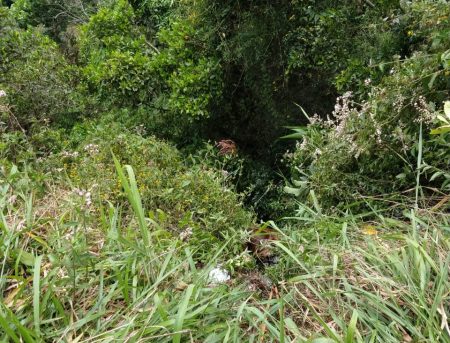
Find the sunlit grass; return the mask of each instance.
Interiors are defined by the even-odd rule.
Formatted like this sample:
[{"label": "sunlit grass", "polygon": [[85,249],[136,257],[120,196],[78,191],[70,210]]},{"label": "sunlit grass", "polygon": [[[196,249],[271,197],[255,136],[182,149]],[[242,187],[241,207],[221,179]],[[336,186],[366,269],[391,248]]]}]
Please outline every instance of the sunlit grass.
[{"label": "sunlit grass", "polygon": [[[236,270],[229,284],[214,286],[208,284],[208,272],[221,262],[221,255],[231,241],[225,241],[221,249],[211,250],[207,263],[199,265],[189,247],[179,240],[158,233],[163,228],[145,215],[131,167],[124,167],[116,160],[116,169],[134,214],[131,219],[118,205],[94,203],[97,221],[86,221],[86,207],[72,199],[70,192],[63,192],[58,201],[53,201],[57,196],[49,194],[42,199],[35,199],[32,186],[18,186],[25,174],[15,171],[13,176],[5,174],[1,187],[0,240],[1,248],[0,283],[1,291],[0,314],[0,338],[6,342],[119,342],[157,341],[162,342],[248,342],[338,341],[342,342],[449,342],[448,322],[450,285],[448,274],[450,259],[448,234],[450,223],[445,215],[407,211],[402,220],[375,215],[370,227],[351,215],[335,218],[322,215],[319,208],[308,209],[307,214],[279,228],[273,223],[269,223],[281,234],[273,246],[279,256],[279,263],[259,272],[272,276],[273,285],[270,290],[249,290],[245,270]],[[56,193],[58,188],[48,188]]]}]

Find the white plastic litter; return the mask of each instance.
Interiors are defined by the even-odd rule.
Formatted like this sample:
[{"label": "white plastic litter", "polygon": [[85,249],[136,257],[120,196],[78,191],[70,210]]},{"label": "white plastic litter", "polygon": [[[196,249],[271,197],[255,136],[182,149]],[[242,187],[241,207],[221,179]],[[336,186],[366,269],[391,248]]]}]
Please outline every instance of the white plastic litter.
[{"label": "white plastic litter", "polygon": [[208,279],[210,284],[217,284],[224,283],[230,280],[230,276],[227,270],[224,269],[219,266],[211,270],[209,273]]}]

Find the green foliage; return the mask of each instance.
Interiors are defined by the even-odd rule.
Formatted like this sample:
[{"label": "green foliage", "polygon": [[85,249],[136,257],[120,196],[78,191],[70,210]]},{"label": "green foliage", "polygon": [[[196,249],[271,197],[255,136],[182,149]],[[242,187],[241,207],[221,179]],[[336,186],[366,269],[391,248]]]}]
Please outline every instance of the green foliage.
[{"label": "green foliage", "polygon": [[441,134],[450,132],[450,101],[446,101],[444,104],[444,115],[438,116],[439,121],[440,120],[443,125],[435,129],[431,130],[430,134]]},{"label": "green foliage", "polygon": [[[239,288],[230,293],[227,286],[210,288],[207,279],[208,273],[218,261],[216,256],[230,244],[226,242],[221,249],[208,256],[207,268],[197,269],[191,251],[177,240],[159,235],[156,226],[149,227],[154,245],[150,247],[144,244],[134,224],[122,225],[129,220],[116,206],[98,203],[92,204],[100,213],[98,220],[88,224],[85,217],[90,215],[84,201],[77,201],[77,195],[58,188],[47,193],[43,203],[32,195],[34,190],[30,184],[25,184],[26,174],[16,168],[8,172],[0,171],[0,247],[0,257],[2,261],[0,288],[2,294],[0,304],[0,338],[4,340],[35,342],[53,340],[74,335],[88,337],[98,336],[102,339],[122,340],[129,336],[129,330],[133,326],[140,338],[170,342],[174,336],[187,337],[190,330],[197,331],[196,339],[202,340],[210,336],[225,336],[230,316],[234,316],[235,307],[244,304],[243,314],[232,321],[233,334],[243,338],[246,334],[239,328],[243,315],[250,324],[252,306],[244,306],[249,293]],[[12,211],[22,220],[4,220]],[[70,320],[72,313],[77,313],[77,319]],[[147,306],[152,306],[155,310],[148,311]]]},{"label": "green foliage", "polygon": [[146,27],[150,34],[154,34],[160,29],[166,27],[169,23],[171,17],[176,14],[178,3],[171,0],[130,0],[130,3],[133,7],[138,18],[139,23]]},{"label": "green foliage", "polygon": [[[174,20],[157,34],[142,25],[145,21],[138,17],[130,4],[126,0],[113,2],[101,8],[81,29],[79,44],[85,79],[86,93],[94,94],[103,102],[101,107],[105,107],[108,102],[113,106],[127,107],[129,112],[134,119],[124,119],[136,125],[143,124],[161,137],[169,137],[179,142],[186,138],[186,130],[192,123],[210,115],[211,103],[220,97],[221,81],[218,62],[213,58],[196,53],[196,47],[199,43],[192,23],[186,20]],[[148,4],[142,7],[137,6],[136,10],[140,16]]]},{"label": "green foliage", "polygon": [[[358,104],[350,92],[346,93],[338,99],[333,114],[334,118],[326,121],[316,117],[310,119],[311,124],[306,128],[299,131],[303,139],[293,157],[293,172],[296,176],[297,184],[308,193],[307,189],[313,189],[321,200],[329,206],[340,204],[349,204],[361,196],[374,196],[381,194],[407,190],[417,177],[417,162],[419,149],[423,150],[423,161],[437,169],[448,170],[448,137],[433,137],[428,134],[430,128],[435,126],[437,108],[446,98],[445,94],[450,82],[446,57],[449,35],[442,35],[443,32],[450,32],[448,5],[438,3],[423,2],[409,5],[406,16],[415,20],[411,25],[417,35],[422,36],[421,43],[416,45],[417,50],[407,59],[391,61],[389,74],[383,77],[375,87],[367,80],[368,95]],[[421,185],[435,186],[430,174],[426,172],[421,174]],[[423,134],[423,143],[418,143],[420,129]]]},{"label": "green foliage", "polygon": [[62,41],[66,30],[71,25],[81,23],[87,20],[90,13],[96,1],[90,0],[71,1],[67,0],[15,0],[11,7],[11,12],[14,17],[23,28],[27,28],[27,26],[44,26],[46,30],[55,40]]},{"label": "green foliage", "polygon": [[[450,185],[449,95],[450,83],[450,8],[447,1],[347,0],[220,1],[122,0],[18,0],[0,9],[0,341],[156,341],[397,342],[448,342],[449,284],[448,192]],[[220,285],[211,284],[207,275],[215,266],[230,272],[232,280]],[[293,151],[288,140],[277,140],[286,126],[295,132],[286,137],[299,140]],[[278,219],[256,225],[254,210],[260,220]],[[292,182],[283,189],[284,173]],[[332,103],[337,92],[341,92],[332,111]]]},{"label": "green foliage", "polygon": [[59,51],[57,45],[36,28],[30,28],[26,30],[20,29],[12,18],[8,9],[0,6],[0,25],[2,29],[0,33],[0,89],[6,92],[6,98],[12,112],[18,124],[25,128],[29,128],[34,123],[48,121],[62,125],[66,125],[74,120],[78,114],[77,97],[74,89],[76,70],[70,67]]},{"label": "green foliage", "polygon": [[136,105],[144,101],[148,101],[152,96],[152,69],[150,63],[151,48],[146,43],[146,38],[134,25],[135,16],[132,8],[127,1],[116,1],[113,5],[103,7],[94,15],[90,17],[89,22],[82,26],[79,41],[81,62],[85,65],[82,72],[86,79],[86,92],[97,92],[101,100],[108,100],[120,105]]},{"label": "green foliage", "polygon": [[[229,284],[211,285],[207,275],[220,261],[224,251],[233,251],[232,241],[210,246],[202,264],[198,264],[189,244],[174,237],[164,224],[164,214],[149,219],[144,207],[139,206],[140,195],[131,168],[117,165],[118,177],[127,190],[127,198],[121,203],[98,202],[93,194],[65,189],[71,186],[67,179],[45,178],[46,194],[36,195],[36,185],[30,182],[26,171],[16,167],[0,169],[0,259],[2,263],[0,270],[0,336],[2,340],[51,341],[67,337],[120,341],[135,337],[142,340],[166,342],[180,341],[191,338],[200,341],[231,339],[235,342],[263,340],[291,342],[305,341],[376,342],[428,341],[433,342],[449,342],[445,317],[449,310],[449,258],[448,216],[430,212],[419,215],[406,209],[404,222],[377,213],[375,222],[361,222],[361,216],[327,217],[317,208],[305,208],[305,213],[281,230],[273,223],[269,223],[280,236],[274,244],[280,262],[266,270],[279,283],[271,289],[256,290],[264,276],[254,269],[251,273],[234,272]],[[164,143],[147,140],[148,145],[157,144],[166,154],[175,151]],[[149,241],[143,240],[141,228],[149,234]],[[124,211],[124,207],[131,202],[134,211]],[[96,181],[102,182],[103,174],[98,172]],[[362,215],[373,217],[373,212]]]},{"label": "green foliage", "polygon": [[[131,133],[112,123],[106,123],[98,127],[87,122],[84,127],[75,127],[72,141],[67,141],[64,150],[48,158],[43,167],[53,174],[55,178],[63,177],[67,172],[73,186],[92,193],[94,201],[118,203],[123,201],[122,186],[117,179],[111,153],[122,163],[133,167],[144,208],[152,212],[151,216],[173,235],[178,236],[184,230],[193,230],[191,242],[196,256],[201,256],[209,249],[210,245],[219,245],[225,240],[232,239],[237,242],[247,233],[237,231],[251,227],[252,215],[243,209],[239,198],[226,183],[222,175],[214,169],[207,169],[201,166],[185,167],[181,157],[175,148],[152,137],[146,138]],[[237,249],[226,253],[240,251],[242,246],[231,245]],[[78,136],[81,130],[86,132]],[[102,178],[97,178],[100,173]]]},{"label": "green foliage", "polygon": [[160,78],[166,81],[167,93],[169,96],[167,103],[168,110],[178,114],[180,116],[185,116],[191,120],[203,117],[208,117],[211,103],[217,101],[221,93],[221,81],[218,61],[211,57],[204,57],[196,52],[196,47],[202,44],[196,34],[194,25],[190,22],[186,20],[184,21],[173,21],[168,29],[162,30],[158,36],[162,47],[161,51],[156,57],[154,61],[154,66],[158,70]]},{"label": "green foliage", "polygon": [[[194,18],[204,43],[200,48],[200,53],[207,55],[212,53],[220,63],[224,85],[222,95],[214,105],[214,115],[207,125],[209,131],[230,137],[241,143],[244,149],[254,155],[266,156],[274,151],[272,144],[282,133],[282,126],[305,120],[299,116],[293,103],[300,103],[310,111],[324,114],[333,104],[329,101],[338,88],[345,88],[364,83],[354,80],[360,76],[376,78],[383,74],[368,66],[369,62],[374,64],[401,51],[405,45],[398,33],[402,28],[403,23],[396,24],[396,12],[401,8],[397,1],[378,1],[375,6],[370,2],[340,1],[290,1],[272,2],[214,1],[199,1],[188,6],[188,18]],[[348,44],[349,35],[355,43]]]},{"label": "green foliage", "polygon": [[289,101],[290,93],[285,76],[285,57],[282,50],[281,42],[285,31],[286,13],[289,6],[285,3],[257,3],[236,1],[230,2],[202,1],[190,6],[188,16],[195,19],[203,43],[200,47],[200,53],[215,56],[221,66],[223,84],[222,96],[214,99],[213,107],[214,111],[211,120],[207,122],[208,131],[219,136],[230,137],[240,144],[248,153],[263,155],[267,153],[272,143],[277,137],[283,124],[289,114]]},{"label": "green foliage", "polygon": [[31,158],[34,158],[34,154],[30,151],[27,152],[27,148],[29,147],[28,141],[26,136],[23,132],[19,131],[15,131],[7,132],[0,132],[1,137],[0,148],[0,160],[3,164],[7,165],[9,161],[14,161],[15,157],[19,160],[27,160]]},{"label": "green foliage", "polygon": [[231,185],[240,193],[244,194],[245,198],[244,204],[254,210],[262,220],[276,219],[291,214],[293,207],[292,199],[286,197],[281,186],[284,182],[274,170],[268,165],[257,160],[246,154],[238,149],[225,153],[220,151],[220,143],[212,144],[209,142],[192,152],[187,149],[182,150],[185,154],[189,153],[189,157],[188,161],[193,165],[204,165],[221,172],[224,176],[227,183]]},{"label": "green foliage", "polygon": [[360,213],[359,217],[348,215],[341,217],[327,217],[315,208],[305,207],[303,213],[282,230],[281,239],[275,244],[280,252],[280,263],[270,268],[272,275],[285,278],[286,316],[293,318],[308,318],[295,327],[303,335],[311,339],[318,338],[319,331],[339,342],[345,342],[344,335],[350,333],[355,311],[358,318],[353,342],[401,342],[405,340],[417,341],[448,342],[450,338],[446,329],[442,330],[442,313],[449,312],[448,295],[445,290],[448,286],[448,260],[446,252],[450,243],[447,230],[448,220],[434,213],[428,212],[421,216],[405,209],[405,222],[376,213],[374,222],[361,222],[361,216],[373,217],[375,212]]}]

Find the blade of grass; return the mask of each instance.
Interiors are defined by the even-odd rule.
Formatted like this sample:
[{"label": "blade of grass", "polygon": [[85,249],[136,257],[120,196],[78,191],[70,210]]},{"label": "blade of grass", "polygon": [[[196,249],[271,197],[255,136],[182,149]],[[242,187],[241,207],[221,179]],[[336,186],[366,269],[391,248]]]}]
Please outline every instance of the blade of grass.
[{"label": "blade of grass", "polygon": [[356,330],[356,327],[358,319],[358,312],[355,310],[354,310],[348,327],[347,332],[345,339],[345,342],[348,343],[353,343]]},{"label": "blade of grass", "polygon": [[419,140],[418,145],[417,169],[416,172],[417,173],[416,177],[415,198],[415,208],[417,211],[418,207],[418,203],[420,184],[420,179],[422,163],[422,157],[423,141],[422,122],[420,122]]},{"label": "blade of grass", "polygon": [[42,259],[42,255],[36,258],[34,267],[33,284],[33,305],[34,323],[35,331],[38,337],[40,336],[40,271]]},{"label": "blade of grass", "polygon": [[[18,342],[34,343],[35,341],[33,337],[33,332],[22,325],[19,319],[7,308],[5,308],[6,314],[5,318],[0,312],[0,326],[2,326],[11,338],[15,341],[14,337],[19,337]],[[10,324],[14,325],[17,331],[11,335],[11,332],[6,330],[6,327],[10,328]],[[16,335],[19,334],[19,336]]]},{"label": "blade of grass", "polygon": [[8,320],[4,318],[2,314],[0,314],[0,327],[2,327],[4,331],[4,333],[16,343],[20,343],[20,339],[19,338],[9,325],[9,321]]},{"label": "blade of grass", "polygon": [[131,166],[127,165],[126,164],[125,168],[128,174],[128,179],[126,176],[122,167],[120,163],[117,159],[113,153],[113,158],[117,173],[118,173],[119,179],[124,189],[128,199],[136,216],[142,236],[144,244],[147,248],[150,244],[150,241],[148,229],[145,219],[144,212],[140,195],[138,190],[134,172]]},{"label": "blade of grass", "polygon": [[313,306],[311,306],[307,298],[301,293],[297,291],[300,297],[303,301],[305,305],[313,315],[313,316],[321,325],[324,330],[328,335],[330,337],[337,342],[342,342],[342,340],[336,333],[333,329],[328,326],[328,325],[323,319],[316,311]]},{"label": "blade of grass", "polygon": [[174,328],[175,334],[174,334],[172,342],[175,343],[180,343],[182,334],[181,332],[183,325],[184,320],[189,302],[190,299],[194,289],[194,284],[190,284],[186,290],[185,295],[180,305],[177,316],[175,322]]}]

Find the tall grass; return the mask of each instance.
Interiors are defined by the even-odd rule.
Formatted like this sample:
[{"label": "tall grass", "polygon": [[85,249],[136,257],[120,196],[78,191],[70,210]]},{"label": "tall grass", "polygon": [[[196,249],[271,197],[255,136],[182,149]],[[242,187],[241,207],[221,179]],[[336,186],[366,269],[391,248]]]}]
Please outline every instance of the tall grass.
[{"label": "tall grass", "polygon": [[[450,342],[450,333],[447,316],[450,311],[450,281],[448,275],[450,264],[448,228],[450,223],[447,215],[425,214],[420,216],[414,211],[406,213],[407,218],[401,221],[379,215],[376,222],[369,224],[359,223],[352,215],[340,219],[343,223],[336,223],[337,218],[323,218],[313,227],[298,234],[282,232],[284,241],[277,243],[284,255],[285,276],[291,274],[283,285],[285,296],[291,299],[288,303],[292,316],[300,319],[310,328],[308,333],[320,332],[337,341],[349,341],[370,342]],[[304,247],[306,237],[309,247]]]},{"label": "tall grass", "polygon": [[[228,240],[219,250],[212,250],[206,264],[198,265],[190,248],[179,240],[157,234],[161,227],[146,217],[131,166],[123,167],[115,160],[118,176],[134,214],[131,219],[119,204],[95,203],[95,221],[86,221],[90,214],[78,203],[71,200],[70,192],[64,195],[65,201],[53,201],[55,194],[39,199],[33,194],[33,185],[23,186],[20,180],[26,176],[16,171],[14,177],[5,176],[0,193],[0,273],[0,340],[7,342],[200,342],[450,342],[448,325],[450,286],[448,275],[450,259],[448,234],[450,227],[448,216],[429,213],[407,212],[403,221],[374,214],[370,227],[351,214],[339,218],[325,217],[318,208],[309,209],[300,217],[279,229],[279,239],[274,245],[280,259],[278,264],[263,271],[272,277],[273,288],[263,291],[250,291],[247,270],[237,270],[230,284],[214,286],[208,284],[208,272],[220,262],[221,252],[227,248]],[[62,192],[60,188],[50,188],[49,193]]]}]

